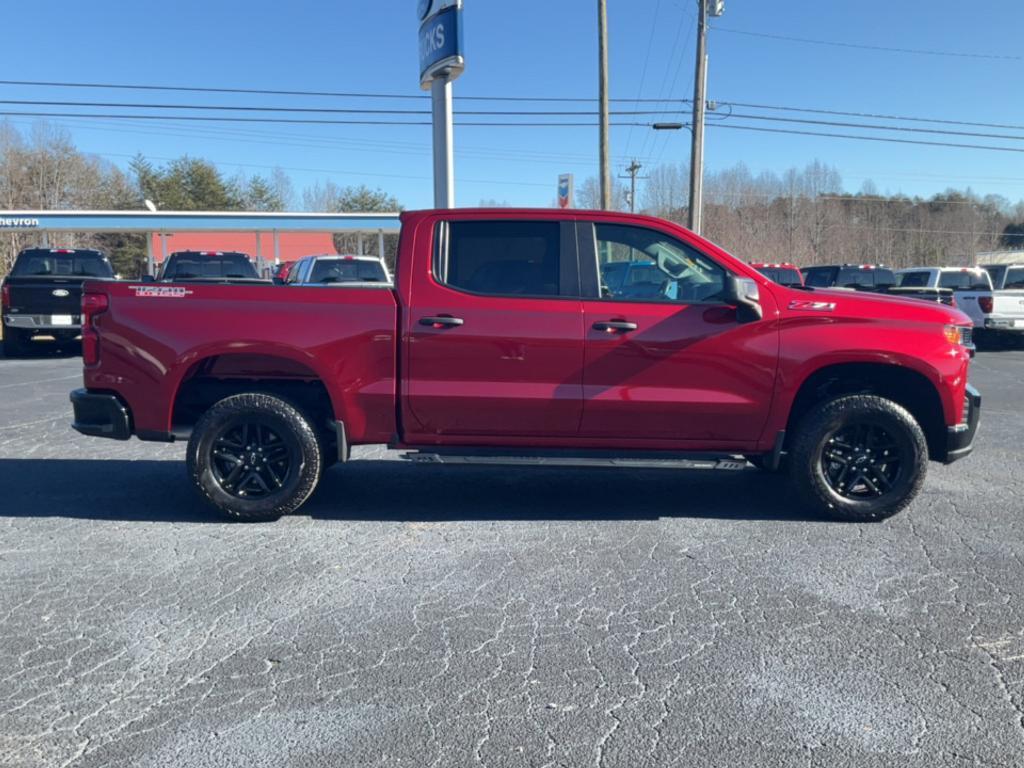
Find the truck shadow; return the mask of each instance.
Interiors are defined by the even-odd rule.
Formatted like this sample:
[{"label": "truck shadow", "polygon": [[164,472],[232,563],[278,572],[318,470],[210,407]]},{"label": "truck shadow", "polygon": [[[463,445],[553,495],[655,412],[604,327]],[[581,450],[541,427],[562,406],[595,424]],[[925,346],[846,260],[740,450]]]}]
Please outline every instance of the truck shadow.
[{"label": "truck shadow", "polygon": [[789,520],[816,521],[820,519],[801,512],[791,498],[784,478],[755,471],[636,470],[613,468],[576,468],[448,466],[415,466],[403,462],[367,460],[328,471],[315,494],[300,512],[315,518],[412,522],[432,522],[481,520],[614,520],[683,517],[743,520]]},{"label": "truck shadow", "polygon": [[[791,498],[784,478],[753,471],[717,472],[658,470],[418,466],[396,460],[361,460],[328,470],[314,496],[295,514],[316,519],[402,522],[658,519],[667,517],[736,520],[821,521],[816,517],[803,514]],[[197,496],[188,483],[183,462],[142,460],[0,459],[0,518],[58,517],[76,519],[177,523],[218,523],[223,522]]]}]

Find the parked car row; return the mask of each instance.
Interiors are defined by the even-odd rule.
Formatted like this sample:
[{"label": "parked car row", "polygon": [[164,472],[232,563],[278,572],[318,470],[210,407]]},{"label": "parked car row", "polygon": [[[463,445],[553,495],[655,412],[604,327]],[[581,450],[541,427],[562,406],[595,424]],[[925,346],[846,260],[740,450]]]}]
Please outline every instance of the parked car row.
[{"label": "parked car row", "polygon": [[920,267],[895,270],[876,264],[852,264],[813,266],[801,269],[790,263],[751,263],[753,267],[770,279],[782,285],[812,289],[833,289],[863,291],[941,303],[963,310],[974,322],[974,339],[1005,340],[1009,339],[1024,340],[1024,264],[984,265],[973,267]]},{"label": "parked car row", "polygon": [[[80,337],[82,284],[87,279],[119,279],[106,255],[96,249],[30,248],[19,252],[10,273],[0,286],[0,304],[5,356],[16,357],[28,354],[36,337],[52,338],[56,344],[68,343]],[[261,277],[248,254],[234,251],[176,251],[166,258],[155,275],[142,277],[142,283],[273,283],[295,285],[390,284],[392,278],[382,260],[371,256],[323,255],[310,256],[279,266],[277,275]]]}]

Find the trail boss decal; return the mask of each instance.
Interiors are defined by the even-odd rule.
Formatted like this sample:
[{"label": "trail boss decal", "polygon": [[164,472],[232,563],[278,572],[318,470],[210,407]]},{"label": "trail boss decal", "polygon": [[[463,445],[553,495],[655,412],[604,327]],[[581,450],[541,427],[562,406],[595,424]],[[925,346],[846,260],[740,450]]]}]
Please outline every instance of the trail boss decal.
[{"label": "trail boss decal", "polygon": [[835,310],[836,306],[835,302],[829,302],[806,300],[794,300],[790,302],[788,309],[793,310],[808,311],[831,312]]},{"label": "trail boss decal", "polygon": [[193,291],[183,287],[167,286],[134,285],[129,287],[135,293],[136,297],[143,298],[183,298],[193,293]]}]

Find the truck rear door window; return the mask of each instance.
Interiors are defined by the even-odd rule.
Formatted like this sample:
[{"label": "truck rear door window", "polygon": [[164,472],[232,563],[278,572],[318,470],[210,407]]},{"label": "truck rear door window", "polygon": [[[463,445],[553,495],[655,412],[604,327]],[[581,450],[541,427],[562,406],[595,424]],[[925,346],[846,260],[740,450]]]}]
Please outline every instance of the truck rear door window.
[{"label": "truck rear door window", "polygon": [[447,249],[435,263],[435,275],[442,283],[471,293],[500,296],[559,296],[562,292],[561,280],[560,225],[558,221],[450,221],[447,226]]}]

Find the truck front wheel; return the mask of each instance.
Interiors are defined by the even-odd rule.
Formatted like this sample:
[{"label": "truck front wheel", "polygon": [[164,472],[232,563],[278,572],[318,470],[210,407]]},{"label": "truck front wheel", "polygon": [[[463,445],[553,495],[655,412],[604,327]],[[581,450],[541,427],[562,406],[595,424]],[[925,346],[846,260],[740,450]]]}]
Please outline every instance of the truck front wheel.
[{"label": "truck front wheel", "polygon": [[189,476],[205,499],[231,520],[262,521],[274,520],[297,509],[311,495],[319,480],[322,464],[320,447],[314,430],[299,410],[280,398],[263,393],[246,393],[232,396],[219,401],[203,414],[193,429],[187,448],[187,464]]},{"label": "truck front wheel", "polygon": [[809,506],[840,520],[856,522],[877,521],[894,515],[909,505],[920,490],[925,480],[928,456],[926,439],[919,424],[905,408],[890,400],[872,395],[848,395],[824,402],[812,409],[800,422],[788,458],[789,469],[797,491]]}]

